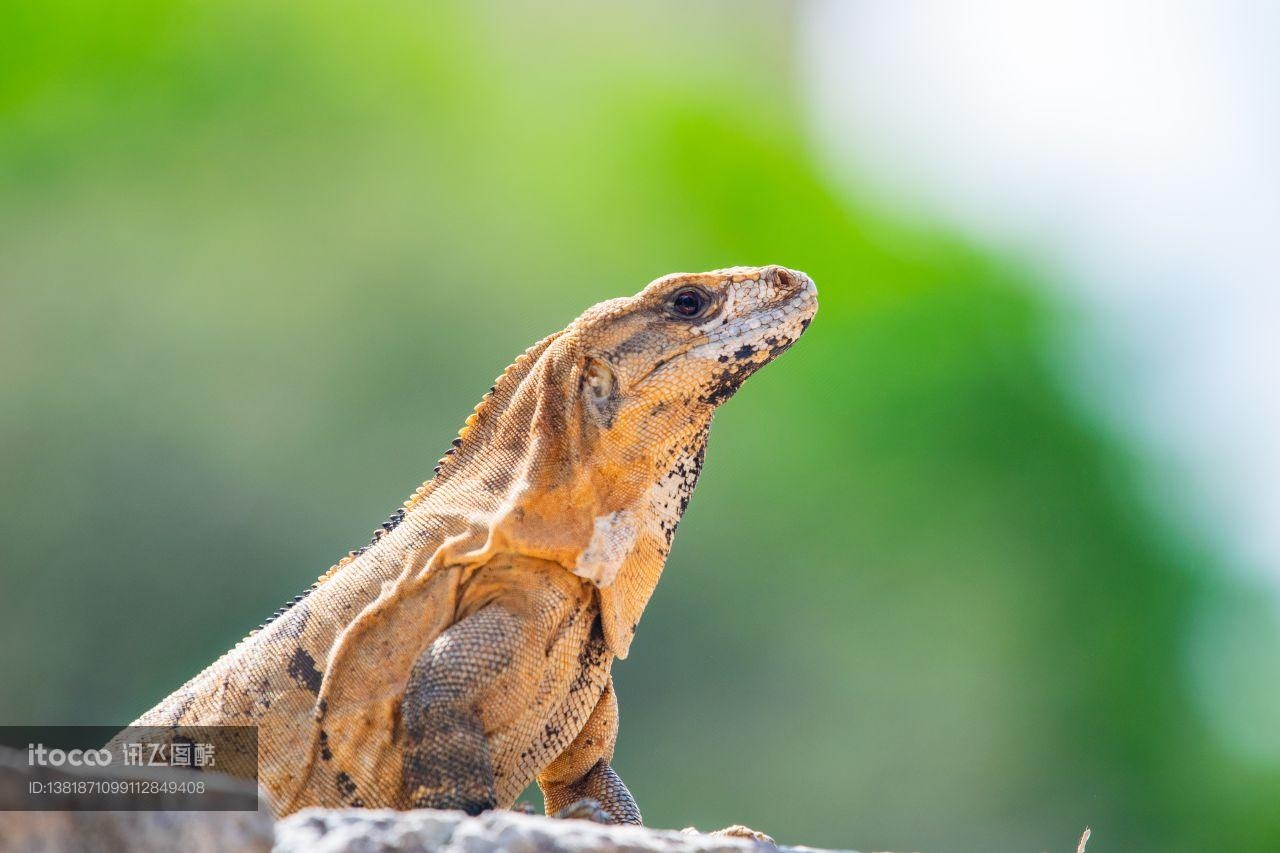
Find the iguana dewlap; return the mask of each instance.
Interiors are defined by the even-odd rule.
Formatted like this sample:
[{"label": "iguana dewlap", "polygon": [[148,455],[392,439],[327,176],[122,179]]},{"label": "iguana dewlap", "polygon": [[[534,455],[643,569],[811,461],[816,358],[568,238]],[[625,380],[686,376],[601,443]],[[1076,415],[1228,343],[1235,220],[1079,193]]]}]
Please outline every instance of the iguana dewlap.
[{"label": "iguana dewlap", "polygon": [[[288,608],[136,721],[135,725],[258,725],[258,773],[279,815],[312,805],[482,809],[510,806],[533,779],[541,785],[549,813],[585,798],[596,799],[615,822],[640,822],[636,803],[610,766],[617,730],[617,709],[609,672],[613,660],[626,656],[641,613],[658,581],[675,530],[697,480],[713,411],[750,375],[789,347],[807,327],[817,308],[814,283],[801,272],[770,266],[665,276],[632,297],[604,301],[518,357],[476,408],[436,472],[381,529],[372,544],[340,562]],[[248,775],[253,755],[220,755],[219,769]]]}]

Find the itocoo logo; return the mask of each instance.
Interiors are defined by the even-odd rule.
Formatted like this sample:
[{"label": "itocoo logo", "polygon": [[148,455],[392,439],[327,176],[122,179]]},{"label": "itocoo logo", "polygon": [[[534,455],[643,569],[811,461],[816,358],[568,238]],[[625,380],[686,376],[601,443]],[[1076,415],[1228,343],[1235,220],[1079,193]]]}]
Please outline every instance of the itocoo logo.
[{"label": "itocoo logo", "polygon": [[63,766],[64,764],[72,766],[105,766],[110,764],[113,756],[109,750],[103,749],[74,749],[70,750],[54,749],[48,749],[42,744],[28,744],[29,766]]}]

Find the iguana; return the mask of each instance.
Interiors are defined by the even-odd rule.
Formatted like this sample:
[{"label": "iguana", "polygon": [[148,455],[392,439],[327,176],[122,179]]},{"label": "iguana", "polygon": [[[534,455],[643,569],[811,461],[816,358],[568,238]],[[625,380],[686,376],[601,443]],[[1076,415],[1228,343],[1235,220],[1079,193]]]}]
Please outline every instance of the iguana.
[{"label": "iguana", "polygon": [[429,480],[377,532],[371,545],[350,554],[262,627],[133,723],[137,726],[257,725],[259,749],[219,754],[218,769],[259,778],[279,816],[308,806],[484,809],[509,808],[533,779],[540,783],[548,813],[569,812],[583,804],[617,823],[640,823],[640,811],[611,764],[619,719],[610,673],[613,658],[625,658],[699,474],[713,412],[746,378],[792,345],[816,314],[816,288],[805,274],[775,266],[664,276],[634,296],[602,302],[515,359],[475,409]]}]

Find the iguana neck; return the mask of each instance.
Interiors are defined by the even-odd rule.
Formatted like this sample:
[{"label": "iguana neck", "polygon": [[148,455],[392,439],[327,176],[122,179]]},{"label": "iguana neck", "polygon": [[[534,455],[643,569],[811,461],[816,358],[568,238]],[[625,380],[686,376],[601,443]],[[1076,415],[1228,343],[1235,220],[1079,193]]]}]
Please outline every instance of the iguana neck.
[{"label": "iguana neck", "polygon": [[[698,406],[659,408],[645,414],[645,430],[634,423],[601,428],[584,417],[579,386],[582,357],[569,337],[555,335],[534,345],[505,370],[465,424],[451,450],[441,462],[436,479],[427,483],[405,504],[409,527],[440,531],[470,529],[470,535],[458,534],[451,560],[479,565],[499,553],[516,553],[552,561],[591,581],[599,590],[606,639],[616,655],[624,658],[641,613],[656,585],[673,536],[700,472],[711,410]],[[652,440],[654,426],[663,440]]]}]

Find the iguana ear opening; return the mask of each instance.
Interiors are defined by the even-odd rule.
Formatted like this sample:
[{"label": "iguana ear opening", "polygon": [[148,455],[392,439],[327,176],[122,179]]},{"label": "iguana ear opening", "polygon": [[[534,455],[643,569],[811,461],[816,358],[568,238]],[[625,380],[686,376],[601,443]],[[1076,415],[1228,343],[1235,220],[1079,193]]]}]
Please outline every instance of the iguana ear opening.
[{"label": "iguana ear opening", "polygon": [[608,363],[596,357],[588,357],[582,371],[581,386],[585,402],[606,427],[611,426],[618,407],[617,384],[614,370]]}]

